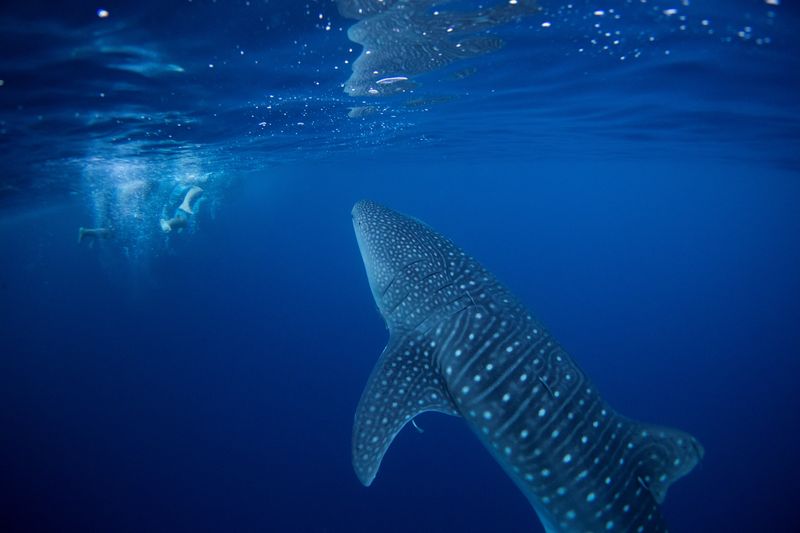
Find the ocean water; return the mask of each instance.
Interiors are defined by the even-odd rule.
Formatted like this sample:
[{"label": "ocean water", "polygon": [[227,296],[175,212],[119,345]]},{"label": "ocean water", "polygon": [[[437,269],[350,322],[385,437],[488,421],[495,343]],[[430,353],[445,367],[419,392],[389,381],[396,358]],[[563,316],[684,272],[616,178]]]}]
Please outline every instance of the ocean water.
[{"label": "ocean water", "polygon": [[[112,1],[13,1],[0,8],[0,457],[0,531],[543,532],[533,508],[461,419],[428,412],[397,434],[371,487],[361,486],[350,463],[353,416],[369,374],[389,338],[365,277],[349,210],[365,197],[424,221],[473,255],[520,298],[580,365],[611,405],[627,417],[688,431],[706,448],[702,463],[671,487],[661,511],[673,532],[798,531],[800,372],[800,13],[792,0],[467,1],[395,0]],[[176,209],[192,186],[203,190],[190,215]],[[78,238],[80,228],[107,228],[108,234]],[[181,217],[168,233],[161,221]]]}]

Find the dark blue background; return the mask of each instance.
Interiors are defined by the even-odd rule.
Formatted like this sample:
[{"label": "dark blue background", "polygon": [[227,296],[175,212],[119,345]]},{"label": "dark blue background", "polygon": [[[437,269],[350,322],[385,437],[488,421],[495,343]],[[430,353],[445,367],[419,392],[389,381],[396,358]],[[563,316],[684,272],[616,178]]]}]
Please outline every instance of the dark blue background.
[{"label": "dark blue background", "polygon": [[[0,437],[0,531],[93,531],[528,532],[542,529],[530,506],[459,419],[430,414],[418,418],[425,433],[402,430],[369,490],[359,484],[350,465],[350,435],[355,403],[388,337],[370,294],[351,226],[350,206],[365,196],[426,221],[479,259],[527,303],[586,371],[610,403],[627,416],[689,431],[706,447],[705,460],[670,490],[663,510],[673,531],[797,531],[800,487],[798,360],[800,349],[800,63],[797,6],[788,1],[777,7],[758,0],[696,0],[671,17],[653,2],[543,2],[541,12],[492,31],[507,43],[500,51],[416,77],[416,91],[387,98],[351,98],[341,91],[360,48],[346,38],[349,24],[328,0],[80,2],[10,2],[0,14]],[[190,174],[208,179],[196,231],[162,236],[156,219],[128,217],[134,212],[161,213],[164,193]],[[117,217],[117,238],[91,247],[75,245],[76,227],[104,222],[103,202],[138,180],[158,184],[134,205]],[[349,108],[374,105],[369,116],[350,120]],[[452,9],[474,7],[473,1],[450,3]]]},{"label": "dark blue background", "polygon": [[542,161],[535,164],[468,164],[445,159],[420,167],[407,159],[338,161],[284,167],[244,178],[231,190],[215,220],[205,222],[196,234],[173,241],[173,251],[140,266],[74,244],[74,223],[86,215],[83,206],[64,201],[42,211],[8,210],[0,225],[1,266],[0,449],[0,522],[4,531],[535,531],[540,526],[527,502],[458,419],[433,414],[419,417],[424,435],[405,428],[394,443],[372,488],[362,488],[351,470],[349,448],[353,412],[368,375],[388,336],[371,299],[350,223],[349,208],[366,196],[423,219],[480,259],[531,307],[589,374],[611,404],[628,416],[689,431],[705,445],[706,457],[696,470],[673,486],[663,509],[674,531],[796,531],[799,459],[796,450],[800,251],[798,247],[800,184],[794,175],[694,161],[641,160],[633,163]]}]

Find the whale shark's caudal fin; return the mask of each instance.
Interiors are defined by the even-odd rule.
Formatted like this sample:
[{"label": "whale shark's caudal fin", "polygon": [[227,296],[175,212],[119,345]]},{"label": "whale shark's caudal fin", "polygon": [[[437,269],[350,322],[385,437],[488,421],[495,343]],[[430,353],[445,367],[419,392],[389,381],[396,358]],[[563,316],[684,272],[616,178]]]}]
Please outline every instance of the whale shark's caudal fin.
[{"label": "whale shark's caudal fin", "polygon": [[80,227],[78,233],[78,237],[77,241],[79,245],[83,240],[86,230],[84,227]]},{"label": "whale shark's caudal fin", "polygon": [[352,451],[354,468],[359,479],[364,485],[369,486],[376,475],[383,457],[394,438],[403,427],[417,415],[426,411],[436,411],[452,415],[459,415],[444,387],[441,379],[430,366],[427,347],[413,340],[404,340],[402,335],[393,335],[372,373],[357,408],[354,421]]}]

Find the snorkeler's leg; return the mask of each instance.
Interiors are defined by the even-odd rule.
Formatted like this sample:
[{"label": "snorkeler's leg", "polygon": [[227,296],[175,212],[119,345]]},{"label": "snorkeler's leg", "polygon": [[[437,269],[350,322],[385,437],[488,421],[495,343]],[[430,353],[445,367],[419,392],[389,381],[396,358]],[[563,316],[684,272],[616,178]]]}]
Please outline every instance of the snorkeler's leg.
[{"label": "snorkeler's leg", "polygon": [[194,214],[192,207],[193,202],[205,191],[201,187],[197,186],[192,186],[187,192],[182,203],[178,208],[188,214]]},{"label": "snorkeler's leg", "polygon": [[162,231],[166,232],[166,233],[170,232],[174,229],[179,229],[184,228],[189,224],[185,216],[176,216],[170,219],[160,219],[160,224]]}]

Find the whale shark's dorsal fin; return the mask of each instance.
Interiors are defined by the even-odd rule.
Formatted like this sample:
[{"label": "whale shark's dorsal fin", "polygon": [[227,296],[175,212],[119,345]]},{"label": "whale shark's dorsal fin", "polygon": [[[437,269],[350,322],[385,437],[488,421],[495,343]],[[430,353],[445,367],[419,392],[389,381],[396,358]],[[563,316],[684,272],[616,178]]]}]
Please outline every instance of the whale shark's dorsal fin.
[{"label": "whale shark's dorsal fin", "polygon": [[378,471],[382,459],[394,438],[405,425],[419,414],[428,411],[436,411],[452,415],[459,415],[444,387],[440,376],[431,368],[428,347],[411,337],[405,338],[400,335],[393,335],[371,374],[356,411],[353,432],[353,462],[357,476],[364,485],[370,485]]}]

